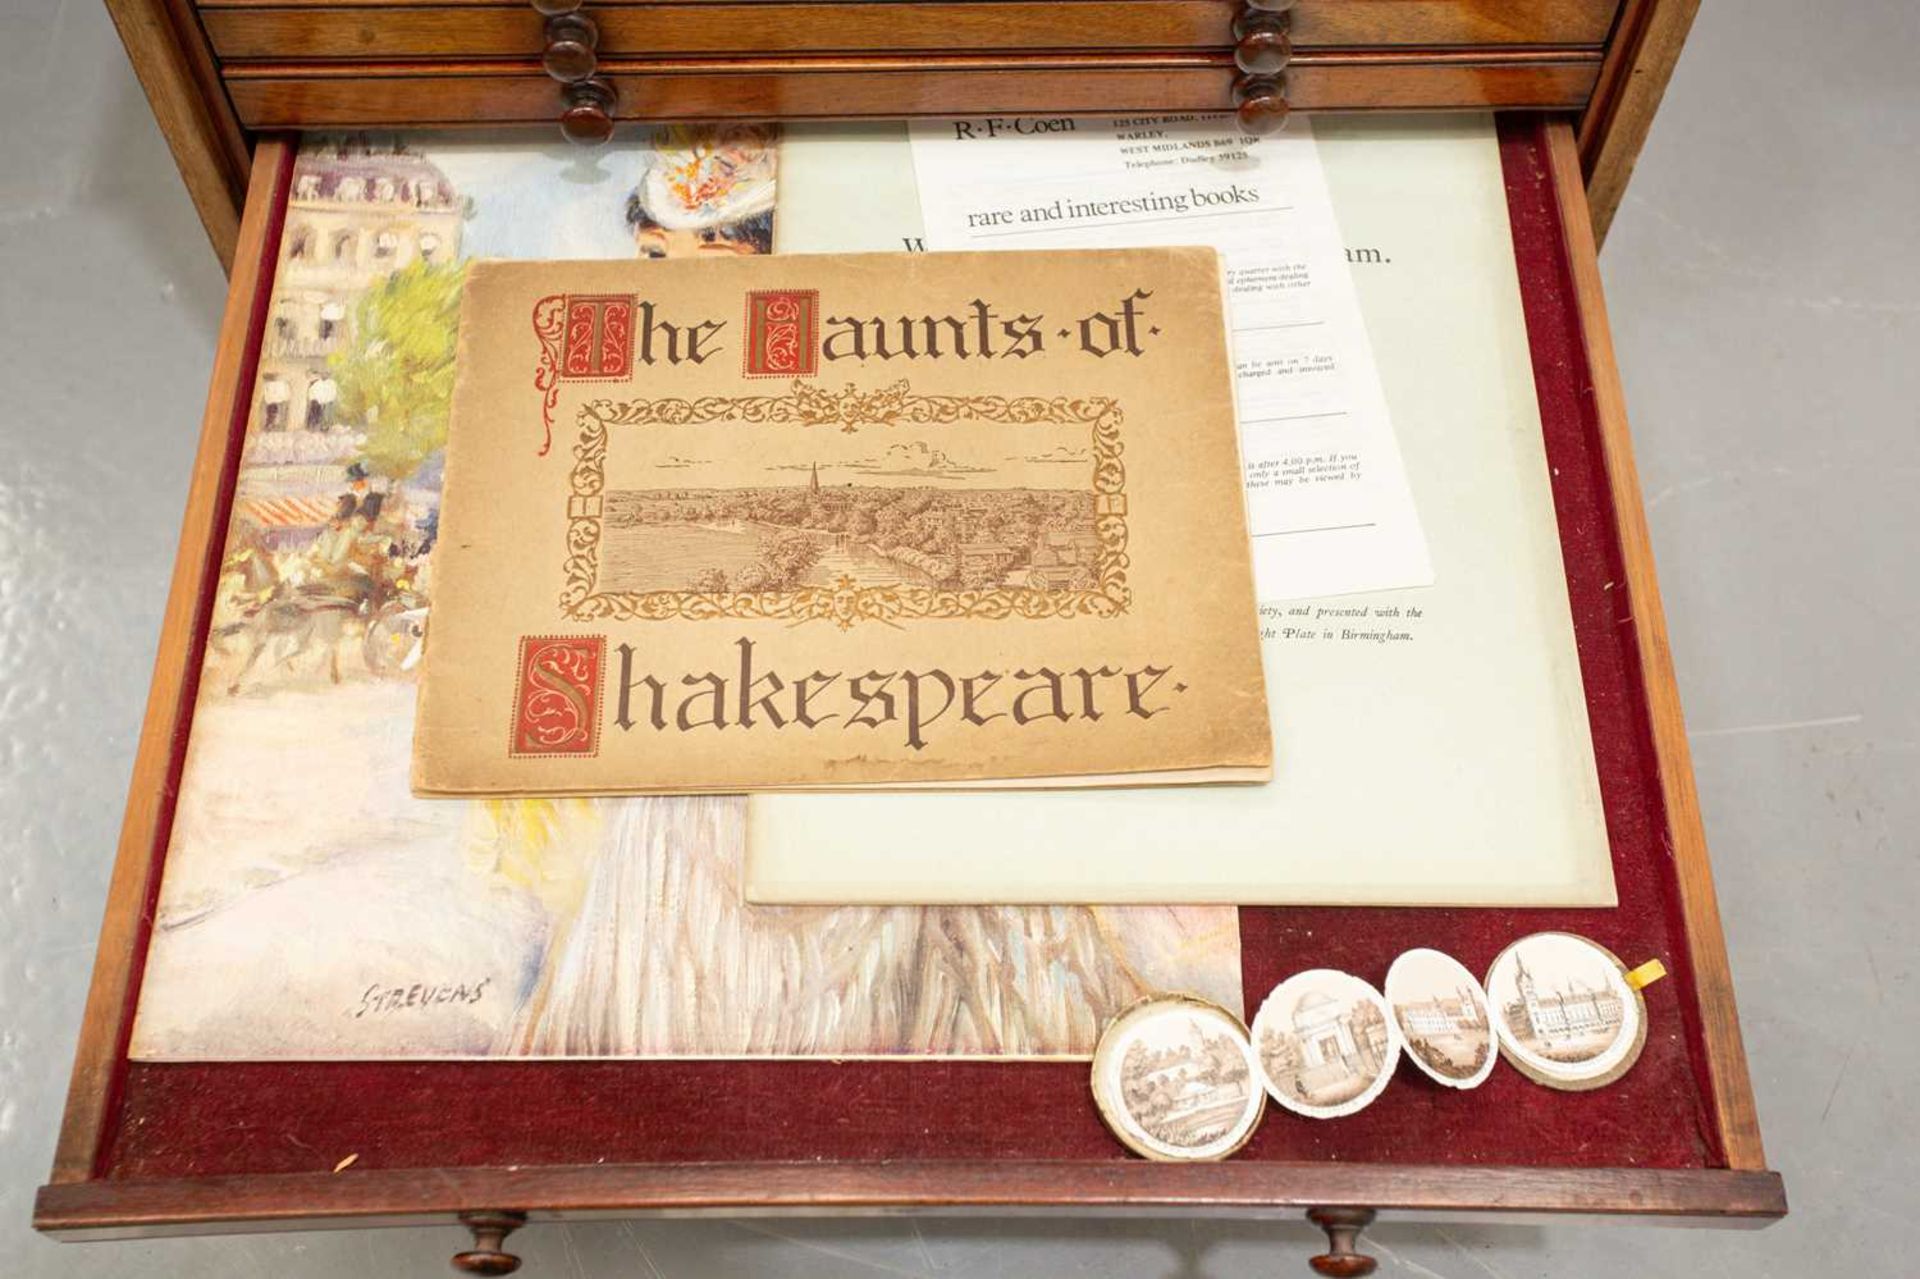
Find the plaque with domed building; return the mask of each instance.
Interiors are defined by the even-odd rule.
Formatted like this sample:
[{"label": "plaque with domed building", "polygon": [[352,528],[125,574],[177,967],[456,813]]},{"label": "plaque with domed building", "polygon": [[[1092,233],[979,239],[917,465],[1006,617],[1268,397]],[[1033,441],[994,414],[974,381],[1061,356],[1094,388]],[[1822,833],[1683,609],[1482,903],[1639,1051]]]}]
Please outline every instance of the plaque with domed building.
[{"label": "plaque with domed building", "polygon": [[821,787],[1144,784],[1265,781],[1271,753],[1217,259],[1210,249],[726,258],[695,262],[475,264],[466,288],[446,457],[437,598],[416,732],[416,789],[423,794],[671,793]]},{"label": "plaque with domed building", "polygon": [[1310,969],[1286,979],[1264,999],[1251,1028],[1264,1086],[1272,1098],[1290,1111],[1315,1119],[1339,1118],[1360,1111],[1378,1097],[1391,1079],[1400,1054],[1400,1037],[1389,1007],[1378,991],[1360,978],[1332,969]]}]

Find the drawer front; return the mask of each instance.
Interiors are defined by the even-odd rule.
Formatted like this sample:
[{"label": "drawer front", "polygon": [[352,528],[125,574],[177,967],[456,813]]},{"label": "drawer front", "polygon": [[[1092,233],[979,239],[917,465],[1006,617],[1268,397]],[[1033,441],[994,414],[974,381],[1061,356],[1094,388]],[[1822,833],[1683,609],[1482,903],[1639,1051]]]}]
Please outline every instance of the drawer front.
[{"label": "drawer front", "polygon": [[[602,63],[601,73],[616,91],[615,118],[635,120],[716,119],[830,119],[988,113],[1136,113],[1232,110],[1235,68],[1226,54],[1094,56],[986,60],[957,57],[766,62],[731,60]],[[249,128],[552,123],[561,111],[561,88],[533,67],[507,68],[472,62],[429,71],[416,64],[345,64],[322,68],[230,68],[226,82],[235,108]],[[1575,109],[1587,101],[1598,73],[1598,56],[1569,55],[1554,59],[1476,57],[1429,61],[1301,56],[1288,73],[1287,96],[1301,110]]]},{"label": "drawer front", "polygon": [[[1225,48],[1231,44],[1235,0],[894,0],[831,4],[744,0],[685,0],[679,3],[627,4],[588,0],[585,10],[599,27],[601,54],[611,57],[935,50],[1095,50]],[[543,20],[525,0],[486,3],[362,4],[202,0],[200,16],[222,61],[262,61],[537,58],[543,46]],[[1302,0],[1291,17],[1295,45],[1302,48],[1599,47],[1607,38],[1619,0]]]}]

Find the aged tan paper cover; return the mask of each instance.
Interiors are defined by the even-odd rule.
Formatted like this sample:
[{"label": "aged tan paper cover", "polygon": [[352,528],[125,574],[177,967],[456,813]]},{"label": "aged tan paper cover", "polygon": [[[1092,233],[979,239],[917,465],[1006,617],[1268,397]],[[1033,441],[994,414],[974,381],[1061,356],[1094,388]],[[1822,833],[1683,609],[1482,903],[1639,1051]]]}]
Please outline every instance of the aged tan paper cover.
[{"label": "aged tan paper cover", "polygon": [[1270,776],[1271,752],[1216,254],[1208,249],[1009,254],[864,255],[618,263],[477,263],[465,288],[434,592],[415,739],[414,788],[424,794],[688,793],[747,789],[1257,781]]}]

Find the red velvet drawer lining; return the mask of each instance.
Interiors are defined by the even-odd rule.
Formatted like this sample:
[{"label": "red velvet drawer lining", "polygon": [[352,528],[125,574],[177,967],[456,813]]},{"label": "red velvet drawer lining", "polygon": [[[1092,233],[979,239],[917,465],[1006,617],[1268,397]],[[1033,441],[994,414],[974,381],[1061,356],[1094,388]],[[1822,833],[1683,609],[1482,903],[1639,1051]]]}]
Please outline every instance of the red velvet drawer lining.
[{"label": "red velvet drawer lining", "polygon": [[[1544,125],[1517,118],[1500,127],[1511,218],[1620,902],[1616,910],[1242,909],[1241,923],[1248,1012],[1284,976],[1306,966],[1341,966],[1377,982],[1401,948],[1430,944],[1481,971],[1513,937],[1551,927],[1590,935],[1632,963],[1659,956],[1672,976],[1647,990],[1652,1030],[1641,1062],[1618,1084],[1586,1094],[1552,1093],[1504,1066],[1476,1093],[1443,1090],[1406,1066],[1375,1105],[1348,1119],[1318,1124],[1275,1108],[1239,1159],[1697,1168],[1722,1166],[1694,988],[1584,343],[1548,164]],[[114,1179],[319,1171],[354,1153],[359,1167],[901,1158],[1113,1159],[1127,1157],[1100,1125],[1081,1063],[740,1061],[460,1062],[456,1063],[124,1064],[98,1172]]]}]

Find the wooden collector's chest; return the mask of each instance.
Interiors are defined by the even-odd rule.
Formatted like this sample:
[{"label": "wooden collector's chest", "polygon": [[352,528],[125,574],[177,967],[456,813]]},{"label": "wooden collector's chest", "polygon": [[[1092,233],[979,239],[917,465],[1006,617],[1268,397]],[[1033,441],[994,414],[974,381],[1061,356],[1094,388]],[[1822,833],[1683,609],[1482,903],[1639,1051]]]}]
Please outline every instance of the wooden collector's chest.
[{"label": "wooden collector's chest", "polygon": [[[1311,1216],[1330,1236],[1319,1274],[1367,1274],[1357,1233],[1370,1219],[1567,1213],[1756,1225],[1785,1213],[1784,1188],[1763,1155],[1595,258],[1698,0],[584,0],[106,0],[231,284],[160,651],[58,1154],[35,1211],[41,1230],[72,1238],[464,1221],[476,1242],[455,1264],[472,1274],[508,1271],[507,1234],[543,1219],[702,1212],[1021,1212]],[[336,385],[326,358],[341,326],[370,322],[327,271],[381,261],[498,252],[499,226],[459,215],[466,173],[367,138],[622,141],[652,124],[1140,115],[1234,111],[1250,133],[1282,127],[1288,114],[1493,113],[1517,278],[1619,898],[1614,909],[1247,907],[1238,916],[1248,1002],[1316,957],[1368,973],[1405,947],[1432,945],[1480,966],[1518,935],[1556,928],[1600,938],[1630,963],[1659,957],[1670,976],[1647,990],[1651,1033],[1643,1062],[1617,1084],[1588,1093],[1549,1092],[1506,1072],[1478,1095],[1402,1086],[1362,1116],[1265,1130],[1229,1161],[1177,1165],[1132,1159],[1105,1135],[1076,1061],[645,1058],[466,1060],[157,1059],[136,1053],[134,1024],[155,936],[187,918],[160,888],[183,818],[181,792],[221,600],[246,520],[271,552],[326,515],[272,498],[247,471],[248,431],[290,431],[273,466],[331,468]],[[385,201],[406,213],[365,232],[336,206]],[[701,1098],[731,1090],[737,1119],[697,1122]],[[265,1115],[287,1141],[260,1139]]]}]

